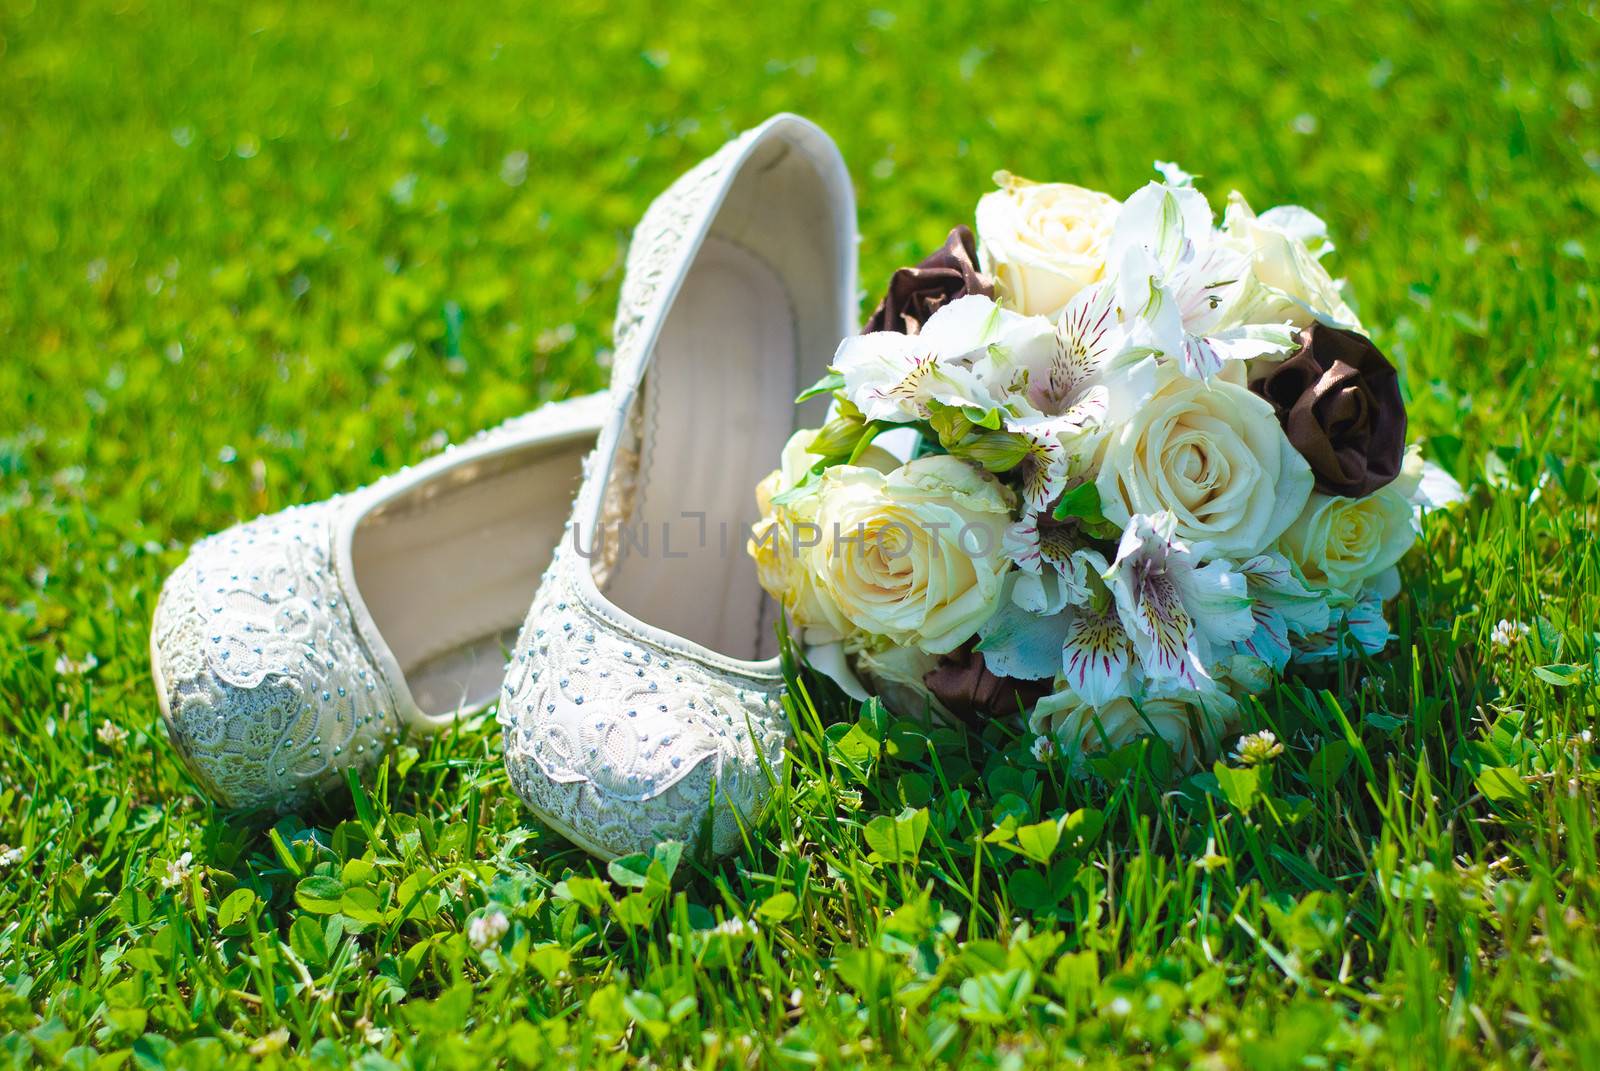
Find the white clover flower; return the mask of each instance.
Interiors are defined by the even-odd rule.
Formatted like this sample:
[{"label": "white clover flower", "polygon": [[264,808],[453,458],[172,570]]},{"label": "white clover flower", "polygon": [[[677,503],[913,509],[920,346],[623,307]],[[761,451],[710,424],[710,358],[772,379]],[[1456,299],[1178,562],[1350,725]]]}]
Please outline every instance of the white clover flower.
[{"label": "white clover flower", "polygon": [[1035,760],[1043,763],[1049,760],[1055,753],[1055,746],[1053,740],[1047,735],[1038,735],[1033,739],[1030,749]]},{"label": "white clover flower", "polygon": [[106,719],[97,729],[95,734],[98,741],[108,747],[116,748],[125,742],[129,734],[127,730]]},{"label": "white clover flower", "polygon": [[87,654],[80,660],[76,660],[64,653],[57,658],[54,667],[57,674],[63,676],[83,676],[100,665],[97,658],[92,652]]},{"label": "white clover flower", "polygon": [[21,848],[4,845],[0,845],[0,867],[10,868],[21,862],[24,853]]},{"label": "white clover flower", "polygon": [[709,932],[733,937],[748,936],[753,936],[759,933],[759,926],[753,921],[748,921],[735,915],[713,927]]},{"label": "white clover flower", "polygon": [[467,933],[469,941],[474,948],[482,951],[498,943],[509,930],[509,920],[503,912],[497,909],[473,918],[469,923]]},{"label": "white clover flower", "polygon": [[1271,730],[1262,730],[1239,738],[1234,753],[1234,759],[1246,766],[1264,765],[1283,753],[1283,747]]},{"label": "white clover flower", "polygon": [[193,857],[192,852],[185,851],[175,860],[168,862],[164,875],[160,878],[160,883],[163,889],[170,890],[182,887],[189,879]]},{"label": "white clover flower", "polygon": [[1526,623],[1502,619],[1493,628],[1490,639],[1492,646],[1503,649],[1508,649],[1514,646],[1522,639],[1530,634],[1530,627]]}]

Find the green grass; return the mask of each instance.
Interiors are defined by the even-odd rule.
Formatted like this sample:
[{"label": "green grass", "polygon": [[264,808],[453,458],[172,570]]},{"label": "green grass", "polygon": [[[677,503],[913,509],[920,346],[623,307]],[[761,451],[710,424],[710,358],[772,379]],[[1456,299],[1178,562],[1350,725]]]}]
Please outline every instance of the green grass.
[{"label": "green grass", "polygon": [[[1600,26],[1593,6],[1434,2],[1409,13],[1335,1],[1287,14],[1252,5],[962,4],[471,4],[0,0],[0,842],[21,850],[0,874],[0,1064],[207,1068],[272,1060],[327,1067],[658,1066],[1594,1067],[1600,1056],[1600,742],[1592,741],[1600,666],[1600,347]],[[506,784],[491,716],[406,749],[347,796],[265,828],[218,814],[192,787],[161,731],[145,651],[159,584],[193,539],[233,521],[349,488],[545,399],[600,387],[626,234],[652,195],[731,133],[785,107],[814,116],[839,138],[861,193],[863,280],[871,289],[969,215],[995,168],[1128,192],[1157,158],[1181,161],[1215,197],[1237,186],[1258,206],[1295,200],[1326,216],[1377,341],[1405,368],[1414,433],[1472,490],[1467,509],[1435,520],[1408,567],[1391,660],[1289,685],[1252,713],[1289,745],[1264,778],[1227,770],[1167,789],[1155,757],[1123,756],[1088,780],[1038,765],[1006,726],[969,737],[795,696],[796,741],[775,810],[728,861],[598,867],[527,817]],[[467,925],[493,909],[512,923],[497,949],[474,951]],[[1488,643],[1502,617],[1533,626],[1509,652]],[[193,866],[174,888],[161,880],[185,851]]]}]

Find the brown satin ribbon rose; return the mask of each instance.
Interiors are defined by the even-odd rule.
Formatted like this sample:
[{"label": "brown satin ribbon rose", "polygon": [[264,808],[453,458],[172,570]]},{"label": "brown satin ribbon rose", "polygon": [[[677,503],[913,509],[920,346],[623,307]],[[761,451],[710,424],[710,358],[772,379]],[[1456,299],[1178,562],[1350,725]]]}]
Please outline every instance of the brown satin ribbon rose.
[{"label": "brown satin ribbon rose", "polygon": [[982,654],[974,649],[975,644],[970,641],[956,650],[939,658],[937,666],[924,675],[923,683],[943,706],[969,726],[980,727],[986,720],[1016,714],[1033,706],[1038,700],[1051,691],[1051,681],[1047,679],[1034,681],[998,676],[986,668]]},{"label": "brown satin ribbon rose", "polygon": [[964,224],[952,229],[943,246],[914,267],[898,269],[892,276],[888,290],[864,328],[865,333],[890,331],[915,335],[936,310],[960,297],[975,294],[992,298],[995,292],[992,278],[977,270],[975,236]]},{"label": "brown satin ribbon rose", "polygon": [[1300,347],[1291,357],[1270,367],[1250,383],[1251,390],[1272,404],[1288,440],[1310,465],[1318,492],[1354,498],[1363,497],[1393,481],[1399,475],[1405,451],[1407,419],[1396,370],[1369,339],[1354,332],[1313,323],[1300,334]]}]

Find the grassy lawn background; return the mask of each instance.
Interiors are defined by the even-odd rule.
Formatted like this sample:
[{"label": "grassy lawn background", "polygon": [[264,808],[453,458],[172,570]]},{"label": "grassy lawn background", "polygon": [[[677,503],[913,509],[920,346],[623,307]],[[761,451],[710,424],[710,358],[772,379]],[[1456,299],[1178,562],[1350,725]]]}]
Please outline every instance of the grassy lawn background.
[{"label": "grassy lawn background", "polygon": [[[205,1068],[266,1060],[382,1067],[815,1065],[1593,1066],[1600,1059],[1596,715],[1600,606],[1596,459],[1600,433],[1600,25],[1593,5],[1427,4],[1409,12],[1330,1],[1288,13],[1250,4],[712,4],[0,2],[0,842],[18,851],[0,859],[0,1064]],[[1289,746],[1263,779],[1226,769],[1170,788],[1155,759],[1125,757],[1084,781],[1038,764],[1005,726],[972,738],[888,719],[797,701],[793,762],[774,813],[731,861],[684,860],[597,867],[525,816],[505,783],[492,716],[405,749],[348,797],[266,827],[222,816],[195,792],[161,731],[145,651],[158,586],[191,540],[238,520],[356,486],[540,401],[602,386],[625,237],[652,195],[728,136],[781,108],[812,115],[840,141],[860,192],[863,282],[870,291],[969,216],[995,169],[1129,193],[1165,158],[1196,172],[1215,203],[1236,187],[1258,207],[1298,201],[1327,218],[1367,323],[1407,377],[1413,430],[1473,492],[1467,509],[1435,520],[1408,569],[1391,661],[1285,687],[1254,714]],[[475,950],[467,925],[493,909],[512,921],[498,947]],[[1488,642],[1502,617],[1531,627],[1510,650]]]}]

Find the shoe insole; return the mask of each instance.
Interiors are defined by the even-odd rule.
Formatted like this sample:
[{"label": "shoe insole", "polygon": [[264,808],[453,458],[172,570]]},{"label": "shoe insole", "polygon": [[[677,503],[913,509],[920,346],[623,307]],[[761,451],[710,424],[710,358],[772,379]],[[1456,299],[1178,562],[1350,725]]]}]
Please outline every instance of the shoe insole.
[{"label": "shoe insole", "polygon": [[540,444],[452,469],[374,509],[358,524],[351,549],[356,584],[379,631],[390,647],[420,710],[432,717],[480,707],[492,700],[503,681],[506,657],[563,530],[592,439]]},{"label": "shoe insole", "polygon": [[616,605],[650,625],[684,637],[731,658],[754,660],[773,650],[769,615],[763,615],[764,594],[744,547],[757,516],[754,488],[775,465],[794,424],[799,342],[794,311],[785,285],[767,263],[740,247],[715,237],[706,239],[662,329],[642,393],[643,416],[635,504],[620,532],[606,531],[605,538],[622,538],[606,594]]}]

